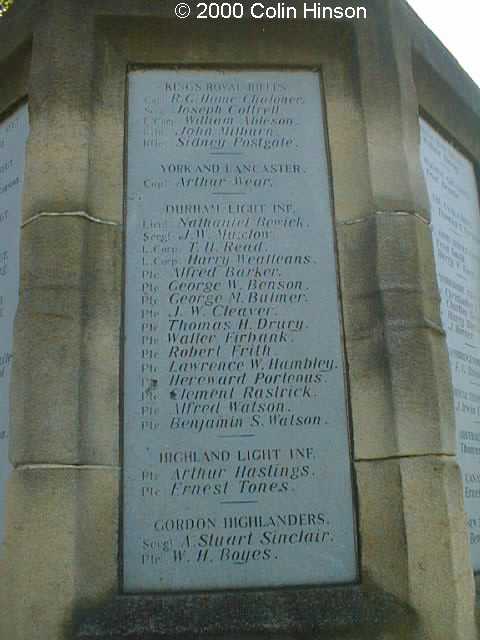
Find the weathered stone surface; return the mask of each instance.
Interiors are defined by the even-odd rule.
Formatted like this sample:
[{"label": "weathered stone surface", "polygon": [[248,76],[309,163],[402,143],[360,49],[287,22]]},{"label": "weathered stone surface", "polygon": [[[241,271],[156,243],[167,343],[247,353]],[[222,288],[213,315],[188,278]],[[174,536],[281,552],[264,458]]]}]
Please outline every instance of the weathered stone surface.
[{"label": "weathered stone surface", "polygon": [[93,294],[97,291],[103,297],[106,293],[117,294],[121,289],[121,267],[122,257],[121,236],[122,230],[120,226],[95,218],[85,211],[59,212],[46,211],[38,214],[22,228],[21,288],[26,290],[34,288],[46,287],[72,289],[87,289]]},{"label": "weathered stone surface", "polygon": [[16,324],[15,345],[16,356],[12,380],[12,427],[11,459],[18,464],[40,462],[102,464],[117,464],[118,438],[115,426],[118,422],[119,343],[121,310],[121,241],[119,227],[96,223],[78,216],[52,216],[39,218],[24,227],[22,234],[22,290]]},{"label": "weathered stone surface", "polygon": [[327,104],[329,125],[328,133],[336,223],[361,219],[371,216],[376,211],[370,181],[368,155],[364,117],[360,96],[355,82],[350,83],[350,79],[356,76],[355,62],[351,55],[354,39],[348,34],[334,45],[337,54],[328,59],[322,68],[322,78],[328,100]]},{"label": "weathered stone surface", "polygon": [[372,459],[393,456],[425,455],[433,452],[453,455],[455,451],[455,433],[449,368],[443,336],[429,329],[387,329],[372,336],[347,342],[347,351],[351,377],[351,404],[354,427],[354,453],[356,459]]},{"label": "weathered stone surface", "polygon": [[409,328],[434,326],[441,328],[440,300],[437,288],[431,233],[426,223],[416,215],[399,212],[379,212],[374,216],[354,224],[337,224],[339,260],[344,306],[344,316],[347,339],[362,339],[380,330],[384,325],[400,328]]},{"label": "weathered stone surface", "polygon": [[386,343],[392,387],[395,391],[393,395],[393,404],[396,422],[396,435],[398,450],[401,454],[410,455],[434,453],[455,454],[455,431],[452,416],[453,404],[450,377],[444,339],[442,335],[428,329],[400,331],[394,330],[388,332]]},{"label": "weathered stone surface", "polygon": [[355,455],[357,459],[419,454],[456,452],[448,360],[440,319],[440,301],[437,289],[430,228],[416,215],[393,213],[378,213],[375,217],[353,224],[341,224],[337,226],[344,320],[351,379],[351,395],[354,426]]},{"label": "weathered stone surface", "polygon": [[[9,588],[6,577],[7,575],[5,562],[0,559],[0,604],[2,612],[9,611]],[[8,615],[2,615],[0,618],[0,637],[5,638],[12,637],[12,618]]]},{"label": "weathered stone surface", "polygon": [[[3,114],[9,110],[27,95],[28,89],[30,67],[31,55],[31,48],[30,43],[24,45],[17,50],[13,56],[11,55],[5,59],[2,53],[0,44],[0,75],[0,114]],[[6,42],[2,39],[2,45]]]},{"label": "weathered stone surface", "polygon": [[425,637],[437,640],[470,640],[477,637],[474,622],[474,584],[470,563],[465,514],[463,508],[461,473],[454,459],[435,456],[403,459],[400,464],[403,496],[403,508],[408,555],[409,602],[419,613],[425,632]]},{"label": "weathered stone surface", "polygon": [[394,629],[401,633],[413,628],[415,617],[409,609],[390,594],[353,587],[265,591],[215,592],[198,595],[119,596],[97,609],[76,611],[75,640],[127,640],[196,639],[210,637],[237,637],[250,639],[258,634],[282,637],[344,638],[378,640],[386,638],[385,633]]},{"label": "weathered stone surface", "polygon": [[349,370],[350,394],[350,402],[353,428],[354,456],[357,459],[389,457],[398,451],[397,443],[394,408],[392,400],[392,392],[390,380],[389,366],[383,333],[379,332],[375,335],[361,339],[348,342],[346,346]]},{"label": "weathered stone surface", "polygon": [[428,218],[428,200],[418,155],[418,103],[414,85],[408,32],[400,31],[399,18],[395,19],[394,2],[386,3],[382,0],[373,0],[369,3],[370,11],[369,19],[358,24],[356,29],[360,59],[359,78],[361,90],[370,172],[370,182],[376,210],[395,211],[418,211]]},{"label": "weathered stone surface", "polygon": [[401,477],[401,460],[386,460],[355,462],[355,467],[358,490],[358,508],[359,528],[362,533],[361,550],[362,574],[366,583],[371,582],[388,591],[403,601],[408,601],[408,552],[403,509],[403,493]]},{"label": "weathered stone surface", "polygon": [[29,102],[32,124],[25,183],[24,220],[41,211],[62,211],[83,210],[87,208],[89,161],[89,120],[91,111],[93,62],[94,58],[94,33],[91,15],[76,2],[59,0],[46,0],[35,22],[31,65]]},{"label": "weathered stone surface", "polygon": [[365,581],[371,579],[380,587],[388,590],[398,598],[407,600],[419,614],[419,628],[407,638],[445,640],[463,640],[475,638],[473,614],[474,589],[472,573],[469,567],[469,552],[462,501],[462,485],[459,470],[452,457],[418,456],[410,458],[356,463],[359,492],[359,514],[362,536],[362,559]]},{"label": "weathered stone surface", "polygon": [[12,476],[9,489],[6,576],[9,592],[8,598],[10,630],[9,640],[24,640],[31,638],[42,640],[69,637],[73,608],[82,603],[97,602],[117,588],[118,470],[113,468],[91,468],[39,467],[16,469]]}]

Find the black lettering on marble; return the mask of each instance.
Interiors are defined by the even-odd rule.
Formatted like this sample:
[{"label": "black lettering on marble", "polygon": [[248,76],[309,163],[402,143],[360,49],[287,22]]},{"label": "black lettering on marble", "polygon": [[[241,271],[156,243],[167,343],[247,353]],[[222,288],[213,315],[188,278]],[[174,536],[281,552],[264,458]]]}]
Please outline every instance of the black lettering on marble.
[{"label": "black lettering on marble", "polygon": [[125,495],[125,569],[127,589],[173,589],[266,586],[344,581],[356,575],[348,442],[329,189],[318,78],[314,73],[154,71],[131,74],[127,216]]}]

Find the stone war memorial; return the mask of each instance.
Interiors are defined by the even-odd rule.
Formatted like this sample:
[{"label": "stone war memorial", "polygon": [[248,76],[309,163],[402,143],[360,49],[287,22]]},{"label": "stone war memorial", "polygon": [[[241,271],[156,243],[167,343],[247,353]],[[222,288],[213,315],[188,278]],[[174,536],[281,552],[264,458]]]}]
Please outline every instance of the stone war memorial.
[{"label": "stone war memorial", "polygon": [[0,10],[0,640],[480,640],[480,198],[480,90],[404,0],[313,2],[174,2],[164,0],[14,0]]}]

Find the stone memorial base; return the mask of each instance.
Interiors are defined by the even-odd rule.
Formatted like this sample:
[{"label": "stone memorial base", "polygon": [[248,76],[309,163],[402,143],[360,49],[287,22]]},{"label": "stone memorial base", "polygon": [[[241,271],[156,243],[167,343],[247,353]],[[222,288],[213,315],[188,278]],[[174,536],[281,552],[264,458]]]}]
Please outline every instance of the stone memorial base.
[{"label": "stone memorial base", "polygon": [[415,628],[415,614],[392,596],[353,587],[317,588],[275,591],[235,592],[212,593],[203,595],[135,596],[119,596],[95,612],[87,611],[80,612],[75,637],[81,640],[135,638],[146,640],[165,638],[236,637],[262,637],[266,634],[276,637],[296,637],[301,636],[356,638],[383,638],[385,633],[402,632],[405,636]]}]

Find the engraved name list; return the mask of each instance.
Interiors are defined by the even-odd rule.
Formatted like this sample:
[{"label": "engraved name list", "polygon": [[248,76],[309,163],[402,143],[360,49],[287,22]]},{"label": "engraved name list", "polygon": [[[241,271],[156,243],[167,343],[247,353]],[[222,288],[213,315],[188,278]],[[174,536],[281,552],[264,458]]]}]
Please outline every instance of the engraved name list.
[{"label": "engraved name list", "polygon": [[124,501],[124,574],[126,591],[153,591],[257,587],[348,582],[357,577],[349,445],[330,195],[319,76],[312,72],[157,70],[140,70],[129,73],[125,332]]}]

